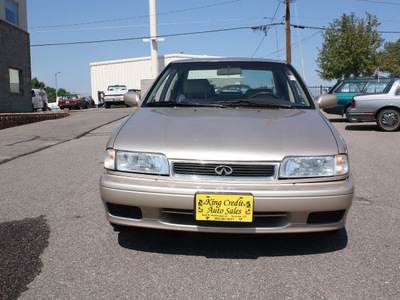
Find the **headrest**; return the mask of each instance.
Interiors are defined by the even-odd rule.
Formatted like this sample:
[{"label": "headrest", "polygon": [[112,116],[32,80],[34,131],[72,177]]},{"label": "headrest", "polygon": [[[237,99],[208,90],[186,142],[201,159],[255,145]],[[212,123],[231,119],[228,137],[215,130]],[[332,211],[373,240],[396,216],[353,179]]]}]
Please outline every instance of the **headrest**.
[{"label": "headrest", "polygon": [[184,82],[182,90],[184,94],[195,95],[205,95],[205,94],[209,95],[211,91],[211,86],[208,80],[206,79],[190,79],[192,80],[187,80]]}]

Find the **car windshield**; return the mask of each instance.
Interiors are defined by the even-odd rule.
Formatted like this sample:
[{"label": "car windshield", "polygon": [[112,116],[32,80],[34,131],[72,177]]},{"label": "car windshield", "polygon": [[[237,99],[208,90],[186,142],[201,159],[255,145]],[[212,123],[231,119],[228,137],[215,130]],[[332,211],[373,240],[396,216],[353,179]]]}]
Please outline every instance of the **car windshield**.
[{"label": "car windshield", "polygon": [[118,85],[114,86],[110,86],[108,87],[108,91],[122,91],[127,89],[126,86],[122,85]]},{"label": "car windshield", "polygon": [[143,106],[202,106],[235,107],[287,108],[314,108],[312,100],[303,83],[296,73],[286,64],[267,62],[242,62],[234,61],[220,62],[208,62],[201,62],[173,63],[168,67],[144,101]]},{"label": "car windshield", "polygon": [[61,98],[64,99],[76,99],[77,97],[77,95],[75,94],[67,94],[69,95],[65,95]]}]

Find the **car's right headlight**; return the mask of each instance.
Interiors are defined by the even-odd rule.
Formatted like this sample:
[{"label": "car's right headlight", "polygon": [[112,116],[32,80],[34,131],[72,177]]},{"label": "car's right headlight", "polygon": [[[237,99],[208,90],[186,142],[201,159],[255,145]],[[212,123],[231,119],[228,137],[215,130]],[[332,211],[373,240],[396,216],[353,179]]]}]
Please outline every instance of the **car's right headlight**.
[{"label": "car's right headlight", "polygon": [[306,156],[294,157],[285,157],[282,162],[280,167],[279,174],[279,178],[299,178],[322,177],[345,175],[349,172],[349,165],[347,155],[343,154],[342,155],[322,156],[314,156],[310,157]]},{"label": "car's right headlight", "polygon": [[160,175],[169,175],[169,166],[167,158],[163,154],[155,153],[136,152],[120,151],[119,150],[107,149],[106,153],[105,162],[105,168],[108,169],[127,172],[140,173]]}]

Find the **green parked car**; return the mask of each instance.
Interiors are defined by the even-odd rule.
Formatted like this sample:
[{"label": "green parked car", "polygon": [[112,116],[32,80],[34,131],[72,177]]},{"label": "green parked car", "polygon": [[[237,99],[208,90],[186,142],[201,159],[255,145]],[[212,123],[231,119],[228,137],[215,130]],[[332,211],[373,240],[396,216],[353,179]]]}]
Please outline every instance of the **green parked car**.
[{"label": "green parked car", "polygon": [[338,99],[338,103],[335,107],[329,108],[325,108],[323,111],[329,114],[334,114],[344,116],[345,114],[348,121],[352,121],[348,117],[346,113],[347,109],[351,107],[352,100],[354,96],[362,94],[373,94],[382,93],[384,89],[391,80],[391,78],[382,78],[366,77],[362,78],[356,78],[339,80],[327,93],[336,95]]}]

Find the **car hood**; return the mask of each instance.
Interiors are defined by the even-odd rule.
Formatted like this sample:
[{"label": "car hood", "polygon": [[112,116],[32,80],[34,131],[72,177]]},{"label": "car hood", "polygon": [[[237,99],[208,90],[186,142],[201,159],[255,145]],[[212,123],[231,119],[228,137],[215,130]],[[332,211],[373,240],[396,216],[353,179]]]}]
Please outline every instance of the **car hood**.
[{"label": "car hood", "polygon": [[309,155],[327,155],[338,154],[338,147],[336,138],[326,120],[316,110],[285,109],[281,110],[261,109],[189,108],[141,108],[128,119],[113,136],[108,146],[120,150],[159,153],[163,153],[170,159],[179,159],[225,161],[279,161],[286,156]]}]

